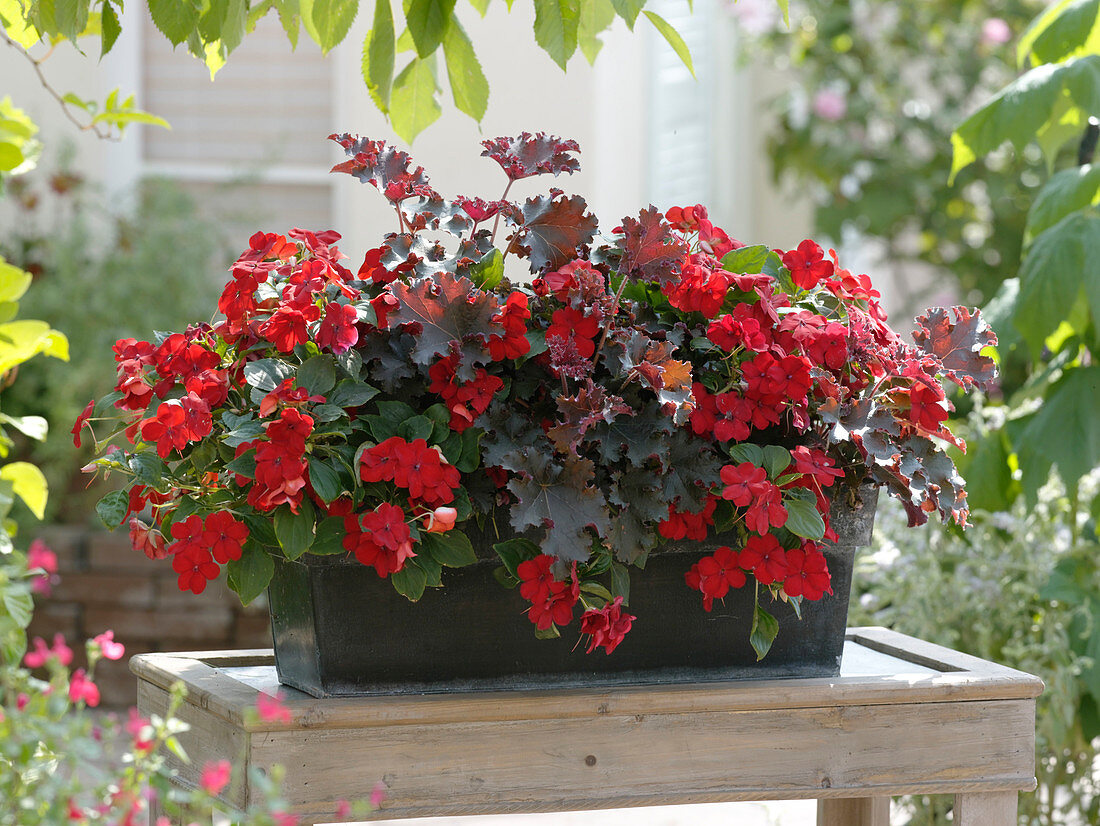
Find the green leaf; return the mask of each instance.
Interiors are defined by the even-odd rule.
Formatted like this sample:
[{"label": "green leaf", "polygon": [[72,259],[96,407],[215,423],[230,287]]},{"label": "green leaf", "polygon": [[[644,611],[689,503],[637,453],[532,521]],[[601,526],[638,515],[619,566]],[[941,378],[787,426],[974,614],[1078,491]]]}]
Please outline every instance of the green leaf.
[{"label": "green leaf", "polygon": [[249,385],[265,392],[271,392],[285,379],[293,375],[293,369],[287,364],[275,359],[265,358],[246,363],[243,369],[245,380]]},{"label": "green leaf", "polygon": [[577,48],[577,41],[580,18],[580,0],[535,0],[536,15],[534,29],[536,41],[564,71],[568,61]]},{"label": "green leaf", "polygon": [[425,571],[417,565],[406,563],[401,570],[390,575],[390,579],[395,589],[412,602],[418,601],[423,594],[427,583],[427,577]]},{"label": "green leaf", "polygon": [[46,419],[40,416],[29,415],[20,417],[11,417],[0,413],[0,423],[8,424],[15,428],[28,437],[40,441],[44,441],[48,434],[48,423]]},{"label": "green leaf", "polygon": [[323,53],[327,53],[342,41],[347,34],[356,15],[359,0],[299,0],[299,5],[302,23],[310,37],[321,47]]},{"label": "green leaf", "polygon": [[630,30],[633,30],[637,17],[644,7],[646,0],[611,0],[612,6],[619,16],[623,18]]},{"label": "green leaf", "polygon": [[274,0],[280,22],[293,50],[296,48],[301,24],[301,20],[299,0]]},{"label": "green leaf", "polygon": [[379,391],[375,388],[361,381],[350,379],[345,379],[338,382],[328,398],[328,403],[343,408],[349,408],[361,406],[377,395]]},{"label": "green leaf", "polygon": [[578,44],[587,61],[593,64],[603,44],[598,35],[608,29],[615,20],[615,9],[610,0],[581,0],[580,18],[578,29]]},{"label": "green leaf", "polygon": [[1029,27],[1020,40],[1017,51],[1018,60],[1022,67],[1029,57],[1033,64],[1055,63],[1084,54],[1100,52],[1100,0],[1064,0],[1040,14]]},{"label": "green leaf", "polygon": [[765,460],[764,450],[758,445],[750,443],[734,443],[728,448],[728,452],[732,460],[738,464],[747,462],[759,467],[764,468]]},{"label": "green leaf", "polygon": [[783,502],[788,514],[787,522],[784,527],[791,532],[801,537],[817,541],[823,538],[825,530],[824,521],[816,509],[812,495],[808,500],[800,497],[786,496]]},{"label": "green leaf", "polygon": [[1100,54],[1090,54],[1056,65],[1041,65],[1031,70],[1003,89],[991,100],[962,123],[951,136],[954,153],[949,181],[953,181],[956,174],[978,157],[989,153],[1007,141],[1020,150],[1050,124],[1063,95],[1068,96],[1076,110],[1086,113],[1100,110]]},{"label": "green leaf", "polygon": [[248,605],[266,589],[274,573],[274,561],[266,549],[250,537],[244,544],[241,559],[227,562],[227,579],[230,585],[238,594],[243,604]]},{"label": "green leaf", "polygon": [[560,630],[556,624],[551,624],[550,627],[545,629],[535,628],[534,633],[535,638],[539,640],[547,640],[561,638]]},{"label": "green leaf", "polygon": [[470,0],[470,4],[474,9],[478,11],[479,15],[484,18],[488,10],[490,0]]},{"label": "green leaf", "polygon": [[422,532],[420,538],[421,545],[435,561],[444,566],[453,568],[462,567],[473,564],[477,561],[477,557],[469,538],[460,530],[455,529],[442,534]]},{"label": "green leaf", "polygon": [[761,661],[770,649],[778,633],[779,627],[778,621],[757,603],[755,608],[750,636],[750,642],[757,655],[757,661]]},{"label": "green leaf", "polygon": [[96,512],[105,526],[112,529],[121,525],[125,518],[129,507],[129,499],[127,491],[117,490],[109,493],[100,499],[96,506]]},{"label": "green leaf", "polygon": [[25,293],[32,281],[32,275],[6,262],[4,258],[0,255],[0,301],[7,302],[18,301]]},{"label": "green leaf", "polygon": [[308,460],[309,470],[309,480],[314,490],[321,499],[326,502],[331,502],[340,496],[344,491],[344,486],[337,472],[329,463],[315,455],[311,455]]},{"label": "green leaf", "polygon": [[777,478],[790,466],[792,459],[790,452],[787,449],[777,445],[767,445],[763,447],[764,461],[763,466],[767,473],[769,478],[773,480]]},{"label": "green leaf", "polygon": [[391,106],[390,117],[395,132],[403,139],[411,143],[416,136],[440,117],[441,109],[435,98],[436,86],[434,57],[426,59],[414,58],[395,79],[391,96]]},{"label": "green leaf", "polygon": [[770,250],[766,245],[754,245],[732,250],[723,257],[721,262],[723,267],[726,271],[741,274],[757,274],[761,273]]},{"label": "green leaf", "polygon": [[1052,465],[1067,486],[1072,488],[1081,477],[1100,464],[1100,418],[1095,414],[1100,408],[1100,366],[1068,368],[1046,394],[1042,406],[1026,422],[1018,438],[1013,439],[1022,473],[1022,484],[1031,501],[1035,499],[1039,488],[1046,483]]},{"label": "green leaf", "polygon": [[503,562],[509,574],[518,581],[519,578],[517,571],[519,564],[538,555],[541,551],[539,545],[525,538],[519,537],[503,541],[493,545],[494,550]]},{"label": "green leaf", "polygon": [[1100,204],[1100,164],[1087,164],[1059,171],[1048,180],[1036,197],[1028,213],[1026,232],[1027,239],[1031,239],[1053,226],[1071,213],[1082,210],[1091,205]]},{"label": "green leaf", "polygon": [[346,553],[343,543],[346,533],[344,526],[344,521],[342,517],[333,516],[324,518],[317,524],[315,538],[309,550],[310,555],[333,555]]},{"label": "green leaf", "polygon": [[395,66],[395,34],[390,0],[375,0],[373,27],[364,39],[361,68],[364,81],[372,98],[381,112],[388,113]]},{"label": "green leaf", "polygon": [[321,354],[308,359],[297,369],[296,378],[297,385],[306,389],[310,395],[319,395],[323,396],[335,386],[335,364],[331,356]]},{"label": "green leaf", "polygon": [[789,0],[777,0],[780,9],[782,13],[784,24],[785,26],[790,27],[789,7]]},{"label": "green leaf", "polygon": [[277,508],[274,515],[274,526],[276,537],[285,556],[292,560],[296,559],[308,550],[313,542],[315,529],[315,515],[313,506],[308,499],[303,499],[299,506],[299,511],[296,515],[288,505],[282,505]]},{"label": "green leaf", "polygon": [[405,15],[409,32],[416,47],[417,56],[423,59],[429,57],[437,50],[451,26],[455,0],[410,0]]},{"label": "green leaf", "polygon": [[629,569],[624,565],[615,561],[611,567],[612,584],[611,593],[614,597],[623,597],[623,606],[628,606],[630,597],[630,578]]},{"label": "green leaf", "polygon": [[121,27],[116,13],[110,2],[105,2],[102,9],[101,16],[101,58],[110,52],[117,39],[121,32]]},{"label": "green leaf", "polygon": [[1094,320],[1100,320],[1100,268],[1095,267],[1100,258],[1100,214],[1074,213],[1038,236],[1028,252],[1020,271],[1020,292],[1015,306],[1014,323],[1036,357],[1040,354],[1047,336],[1054,332],[1067,316],[1067,310],[1083,290],[1089,302]]},{"label": "green leaf", "polygon": [[54,18],[59,31],[67,39],[75,42],[84,30],[88,22],[90,7],[90,0],[54,0]]},{"label": "green leaf", "polygon": [[504,272],[503,255],[499,249],[493,248],[469,269],[469,277],[478,288],[486,291],[491,290],[497,286],[503,278]]},{"label": "green leaf", "polygon": [[153,22],[157,29],[175,46],[185,41],[195,29],[199,20],[199,8],[197,4],[178,0],[148,0],[148,7]]},{"label": "green leaf", "polygon": [[644,10],[645,15],[665,39],[689,71],[694,78],[695,72],[690,51],[683,39],[677,31],[659,15],[648,10]]},{"label": "green leaf", "polygon": [[0,479],[11,482],[13,486],[13,491],[24,503],[39,520],[44,519],[48,494],[46,478],[38,467],[28,462],[18,461],[6,464],[0,468]]},{"label": "green leaf", "polygon": [[606,604],[611,602],[613,599],[611,592],[601,584],[596,582],[585,582],[580,585],[580,591],[595,596]]},{"label": "green leaf", "polygon": [[478,122],[482,120],[487,108],[489,93],[489,86],[469,38],[456,18],[446,30],[442,41],[449,82],[453,98],[457,108]]},{"label": "green leaf", "polygon": [[404,421],[398,429],[398,434],[407,441],[413,441],[417,439],[423,439],[426,441],[431,437],[435,424],[432,420],[425,416],[415,416]]}]

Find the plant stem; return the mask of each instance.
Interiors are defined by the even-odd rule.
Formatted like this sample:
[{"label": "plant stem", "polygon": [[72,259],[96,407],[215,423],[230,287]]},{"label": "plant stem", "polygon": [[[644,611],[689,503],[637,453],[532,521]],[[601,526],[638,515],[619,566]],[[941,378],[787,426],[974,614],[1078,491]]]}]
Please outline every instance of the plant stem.
[{"label": "plant stem", "polygon": [[[498,228],[500,217],[500,213],[499,210],[495,217],[491,239],[492,244],[495,246],[495,240]],[[504,201],[507,197],[509,190],[514,182],[511,178],[499,200]]]},{"label": "plant stem", "polygon": [[595,364],[609,334],[610,328],[619,307],[621,296],[625,288],[628,279],[624,276],[615,294],[611,310],[608,315],[599,343],[592,357],[593,364]]}]

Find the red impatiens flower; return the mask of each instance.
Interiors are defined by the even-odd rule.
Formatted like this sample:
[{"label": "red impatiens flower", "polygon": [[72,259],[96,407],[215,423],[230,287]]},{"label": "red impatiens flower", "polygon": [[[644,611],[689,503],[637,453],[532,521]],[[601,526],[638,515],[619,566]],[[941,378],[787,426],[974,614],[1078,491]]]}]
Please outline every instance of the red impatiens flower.
[{"label": "red impatiens flower", "polygon": [[212,512],[205,520],[201,537],[202,544],[209,549],[216,562],[224,564],[231,560],[240,560],[243,549],[243,544],[249,535],[249,528],[227,511]]},{"label": "red impatiens flower", "polygon": [[350,515],[344,519],[346,535],[343,540],[344,548],[353,553],[361,564],[374,567],[379,577],[385,577],[402,569],[407,559],[417,556],[412,549],[411,533],[405,521],[404,511],[399,507],[382,502],[375,510],[361,515]]},{"label": "red impatiens flower", "polygon": [[173,450],[182,450],[191,439],[192,432],[189,426],[187,413],[178,401],[169,401],[160,405],[154,418],[144,420],[141,426],[141,437],[146,441],[156,443],[158,455],[163,459],[167,458]]},{"label": "red impatiens flower", "polygon": [[520,592],[523,597],[532,603],[528,610],[528,618],[541,630],[549,629],[554,624],[565,625],[572,621],[574,607],[579,597],[579,586],[574,565],[570,580],[562,581],[554,579],[551,569],[554,559],[546,555],[541,555],[530,560],[526,560],[517,567],[517,573],[521,581]]},{"label": "red impatiens flower", "polygon": [[185,544],[173,557],[172,567],[179,575],[178,586],[181,591],[191,590],[195,595],[203,592],[208,581],[216,579],[220,573],[220,568],[213,560],[209,552],[197,544]]},{"label": "red impatiens flower", "polygon": [[358,315],[354,305],[331,302],[325,305],[325,314],[321,322],[316,338],[317,345],[338,355],[346,352],[357,343],[359,336],[356,326]]},{"label": "red impatiens flower", "polygon": [[717,503],[717,498],[709,495],[702,511],[697,513],[676,510],[674,505],[670,504],[668,517],[657,525],[659,534],[667,539],[676,540],[686,539],[699,540],[706,539],[708,526],[713,525],[713,516]]},{"label": "red impatiens flower", "polygon": [[950,416],[944,401],[945,397],[943,389],[936,385],[931,386],[918,381],[913,384],[908,393],[910,402],[909,419],[918,426],[926,430],[935,432],[939,430],[941,423]]},{"label": "red impatiens flower", "polygon": [[752,571],[757,580],[764,585],[783,581],[788,574],[787,553],[774,535],[768,533],[758,536],[750,536],[740,554],[739,561],[742,567]]},{"label": "red impatiens flower", "polygon": [[765,489],[768,483],[766,470],[756,466],[749,462],[744,462],[737,465],[725,465],[720,472],[720,479],[725,486],[722,492],[722,498],[742,507],[750,505]]},{"label": "red impatiens flower", "polygon": [[316,321],[320,315],[320,310],[316,305],[311,303],[300,309],[284,305],[278,308],[259,328],[259,332],[281,352],[286,353],[293,351],[294,347],[307,341],[309,337],[308,328],[309,322]]},{"label": "red impatiens flower", "polygon": [[787,575],[783,582],[783,591],[789,596],[796,597],[800,596],[813,601],[821,599],[824,593],[832,594],[831,579],[824,554],[819,550],[817,544],[809,540],[800,547],[786,552]]},{"label": "red impatiens flower", "polygon": [[731,588],[738,588],[744,585],[747,580],[737,553],[727,546],[719,547],[712,555],[704,557],[685,574],[685,580],[688,586],[703,593],[703,607],[708,612],[712,610],[714,600],[724,598]]},{"label": "red impatiens flower", "polygon": [[136,517],[132,517],[129,521],[129,536],[133,549],[142,551],[149,559],[163,559],[170,555],[167,549],[164,535]]},{"label": "red impatiens flower", "polygon": [[519,358],[530,351],[530,343],[526,337],[526,320],[532,316],[528,306],[528,296],[516,290],[509,295],[501,312],[492,317],[491,321],[501,325],[505,331],[505,335],[494,334],[489,336],[487,343],[490,353],[490,358],[494,361]]},{"label": "red impatiens flower", "polygon": [[73,438],[74,445],[77,449],[81,447],[81,432],[90,419],[95,407],[95,400],[91,399],[87,404],[80,414],[79,414],[71,431]]},{"label": "red impatiens flower", "polygon": [[597,647],[603,646],[607,654],[611,654],[629,631],[636,617],[622,611],[623,598],[619,596],[599,610],[591,609],[583,613],[581,619],[581,634],[588,634],[591,638],[585,653],[590,653]]},{"label": "red impatiens flower", "polygon": [[811,477],[821,486],[831,486],[835,480],[844,476],[844,471],[835,467],[833,458],[822,451],[810,448],[804,445],[800,445],[791,450],[797,474]]},{"label": "red impatiens flower", "polygon": [[597,315],[587,315],[583,311],[569,307],[556,310],[553,314],[550,327],[546,330],[545,337],[548,341],[554,338],[571,340],[582,358],[588,359],[592,357],[595,351],[595,339],[600,329],[599,319]]},{"label": "red impatiens flower", "polygon": [[832,277],[835,268],[831,261],[824,260],[824,252],[820,246],[811,240],[807,239],[801,242],[797,249],[782,253],[783,264],[790,271],[793,282],[800,288],[806,290],[812,289],[819,281]]},{"label": "red impatiens flower", "polygon": [[788,513],[782,502],[781,492],[779,488],[770,482],[766,482],[757,490],[753,501],[746,512],[745,523],[747,528],[761,535],[767,534],[771,527],[782,527],[787,523]]}]

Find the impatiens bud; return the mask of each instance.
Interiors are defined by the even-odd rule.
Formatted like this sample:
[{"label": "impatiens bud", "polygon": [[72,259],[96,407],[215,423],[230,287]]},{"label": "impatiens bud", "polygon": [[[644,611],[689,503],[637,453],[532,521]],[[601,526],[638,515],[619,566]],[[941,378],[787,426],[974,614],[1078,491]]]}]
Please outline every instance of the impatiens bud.
[{"label": "impatiens bud", "polygon": [[428,515],[428,525],[426,529],[427,533],[442,533],[450,530],[454,527],[457,516],[457,509],[450,507],[440,506]]}]

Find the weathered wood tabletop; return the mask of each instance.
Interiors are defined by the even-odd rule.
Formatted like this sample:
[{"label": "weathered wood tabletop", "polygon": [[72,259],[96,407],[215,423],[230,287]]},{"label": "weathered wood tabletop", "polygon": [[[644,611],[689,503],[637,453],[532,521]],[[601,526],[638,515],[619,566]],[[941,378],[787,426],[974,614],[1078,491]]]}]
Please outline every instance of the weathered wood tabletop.
[{"label": "weathered wood tabletop", "polygon": [[[145,654],[130,661],[139,682],[138,708],[145,714],[165,712],[169,686],[181,679],[189,695],[178,716],[192,727],[180,739],[193,762],[176,765],[181,785],[195,785],[204,762],[221,758],[252,767],[287,766],[284,794],[306,823],[329,822],[340,799],[366,798],[379,780],[385,784],[385,800],[376,818],[584,810],[625,806],[778,799],[818,798],[818,826],[886,826],[891,795],[955,794],[955,826],[1016,826],[1017,792],[1034,790],[1034,702],[1044,686],[1036,677],[880,628],[849,629],[840,678],[721,682],[608,688],[317,699],[277,684],[271,650]],[[282,691],[292,722],[260,722],[251,713],[259,694]],[[247,805],[250,791],[246,783],[224,801],[231,806]]]}]

